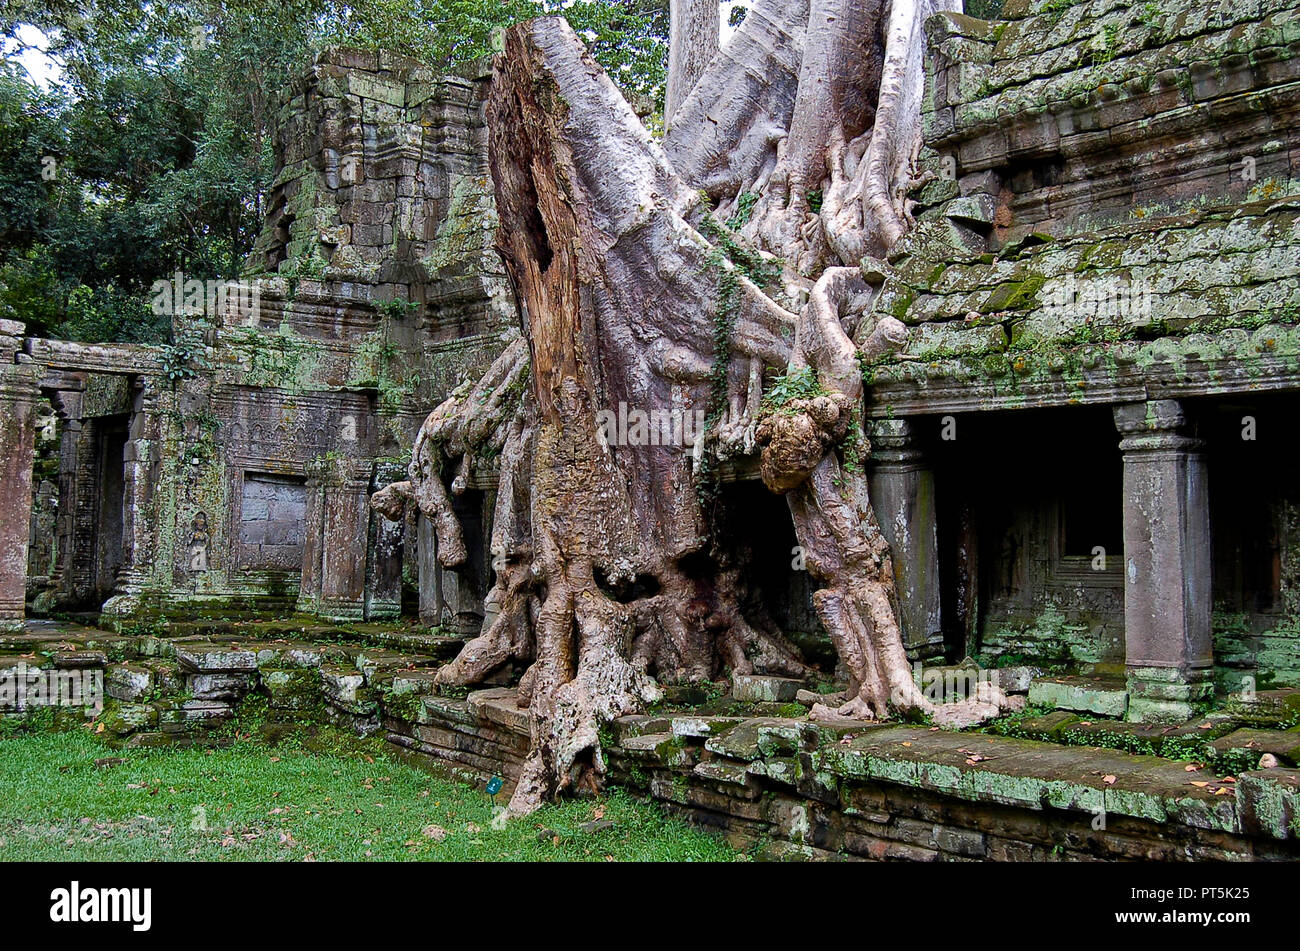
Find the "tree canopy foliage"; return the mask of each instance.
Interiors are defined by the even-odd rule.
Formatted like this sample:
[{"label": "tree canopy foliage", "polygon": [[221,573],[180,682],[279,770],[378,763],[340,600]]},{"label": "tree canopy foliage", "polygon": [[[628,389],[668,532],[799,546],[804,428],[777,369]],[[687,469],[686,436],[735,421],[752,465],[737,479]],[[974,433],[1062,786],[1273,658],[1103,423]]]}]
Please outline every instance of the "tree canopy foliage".
[{"label": "tree canopy foliage", "polygon": [[[496,29],[558,8],[624,89],[662,104],[668,27],[667,0],[173,0],[152,3],[137,0],[8,0],[0,9],[0,34],[7,58],[0,70],[0,317],[23,320],[32,332],[86,340],[159,341],[171,328],[149,311],[147,289],[177,269],[199,278],[234,278],[256,235],[273,172],[271,145],[280,93],[324,45],[383,48],[414,56],[436,68],[488,55]],[[34,33],[61,73],[52,87],[36,83],[17,56]]]}]

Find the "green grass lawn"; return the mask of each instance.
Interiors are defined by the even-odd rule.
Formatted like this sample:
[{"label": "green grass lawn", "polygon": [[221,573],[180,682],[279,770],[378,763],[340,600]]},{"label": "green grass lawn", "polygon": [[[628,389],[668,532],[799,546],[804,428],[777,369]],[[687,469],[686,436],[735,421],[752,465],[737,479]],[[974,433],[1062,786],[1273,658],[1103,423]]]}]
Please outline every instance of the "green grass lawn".
[{"label": "green grass lawn", "polygon": [[[272,746],[243,737],[226,747],[113,751],[85,730],[58,733],[32,732],[0,739],[0,857],[6,860],[123,861],[172,860],[316,860],[731,861],[738,854],[718,837],[663,814],[659,809],[615,790],[604,797],[551,805],[528,817],[494,825],[494,805],[483,789],[440,780],[378,751],[380,744],[350,749],[347,741],[325,748],[293,736]],[[119,764],[95,766],[95,760],[122,757]]]}]

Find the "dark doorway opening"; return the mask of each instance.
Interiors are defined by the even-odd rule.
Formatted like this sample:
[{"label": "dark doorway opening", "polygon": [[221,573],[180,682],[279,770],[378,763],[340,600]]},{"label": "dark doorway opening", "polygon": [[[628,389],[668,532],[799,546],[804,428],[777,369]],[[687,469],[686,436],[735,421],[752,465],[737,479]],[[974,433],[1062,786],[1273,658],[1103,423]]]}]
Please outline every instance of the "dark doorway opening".
[{"label": "dark doorway opening", "polygon": [[91,534],[88,599],[96,608],[112,595],[124,558],[123,534],[124,524],[124,466],[125,448],[128,437],[128,416],[104,416],[95,421],[95,481],[91,487],[94,491],[90,530]]}]

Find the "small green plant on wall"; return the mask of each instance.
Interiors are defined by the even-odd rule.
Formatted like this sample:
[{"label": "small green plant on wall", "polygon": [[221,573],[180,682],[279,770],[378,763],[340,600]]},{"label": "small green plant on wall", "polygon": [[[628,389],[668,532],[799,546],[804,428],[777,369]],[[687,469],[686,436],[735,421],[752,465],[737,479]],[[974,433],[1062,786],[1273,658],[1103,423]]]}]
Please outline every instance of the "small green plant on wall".
[{"label": "small green plant on wall", "polygon": [[196,376],[200,370],[208,369],[210,365],[207,359],[205,348],[197,344],[180,343],[163,346],[160,361],[162,374],[174,387],[178,382]]}]

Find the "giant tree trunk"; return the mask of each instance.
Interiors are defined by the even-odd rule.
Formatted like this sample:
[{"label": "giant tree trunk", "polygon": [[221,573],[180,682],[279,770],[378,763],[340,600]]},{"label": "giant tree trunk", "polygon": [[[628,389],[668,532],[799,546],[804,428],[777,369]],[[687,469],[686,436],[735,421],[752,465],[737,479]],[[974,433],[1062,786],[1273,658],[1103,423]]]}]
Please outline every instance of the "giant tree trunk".
[{"label": "giant tree trunk", "polygon": [[[559,790],[599,779],[604,770],[598,727],[655,699],[658,683],[709,680],[723,671],[805,673],[799,653],[768,625],[746,614],[745,553],[728,535],[726,500],[716,484],[718,458],[759,449],[764,483],[787,496],[797,536],[816,584],[815,607],[852,678],[849,698],[835,713],[865,718],[932,708],[914,683],[902,645],[891,558],[866,494],[860,361],[903,344],[905,328],[891,317],[872,324],[864,316],[873,292],[858,275],[856,249],[888,247],[907,222],[898,182],[888,182],[890,216],[872,200],[874,175],[910,175],[917,102],[891,91],[891,63],[919,64],[920,26],[894,27],[925,12],[927,0],[896,0],[888,12],[875,2],[813,0],[813,9],[759,0],[739,31],[696,81],[661,149],[563,19],[541,19],[510,28],[495,69],[488,105],[490,161],[500,222],[498,243],[518,299],[523,333],[477,385],[457,393],[430,416],[418,440],[409,482],[389,493],[409,496],[437,520],[448,510],[443,461],[461,460],[449,491],[462,488],[478,444],[501,446],[501,483],[491,545],[496,578],[484,629],[438,677],[443,684],[473,684],[510,660],[530,665],[520,681],[520,704],[529,710],[533,743],[510,810],[525,813]],[[704,435],[642,444],[610,438],[604,422],[621,404],[632,410],[703,414]],[[762,404],[764,371],[813,374],[815,390],[778,408]],[[760,244],[784,233],[785,269],[722,224],[710,201],[756,214],[746,231]],[[789,198],[813,181],[842,186],[834,222]]]},{"label": "giant tree trunk", "polygon": [[718,50],[720,34],[720,0],[670,0],[670,25],[669,56],[664,113],[665,119],[669,121]]}]

